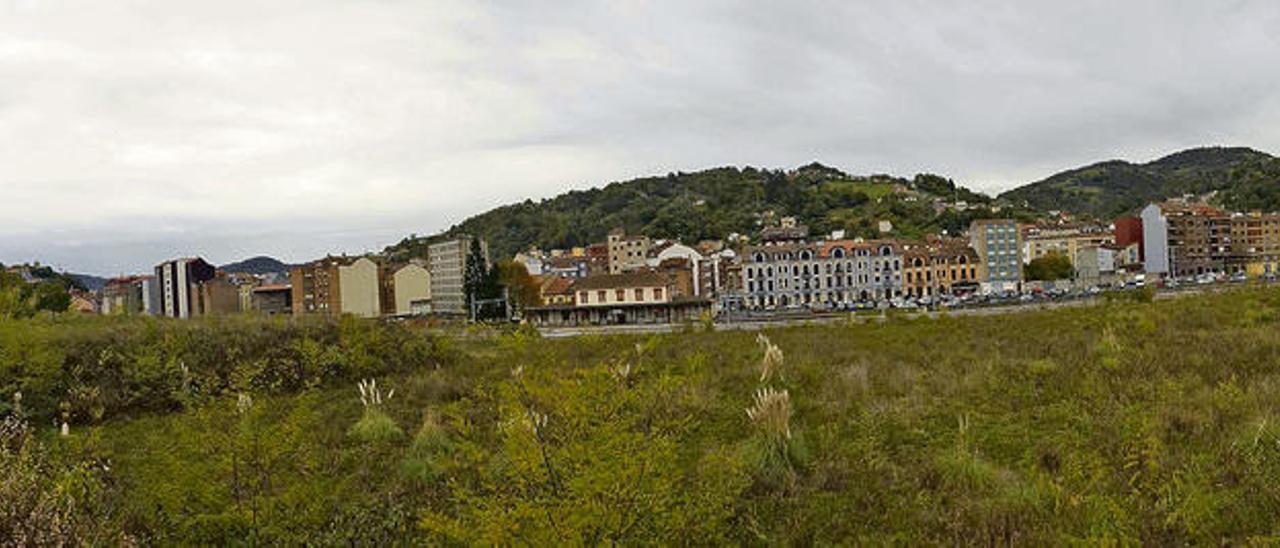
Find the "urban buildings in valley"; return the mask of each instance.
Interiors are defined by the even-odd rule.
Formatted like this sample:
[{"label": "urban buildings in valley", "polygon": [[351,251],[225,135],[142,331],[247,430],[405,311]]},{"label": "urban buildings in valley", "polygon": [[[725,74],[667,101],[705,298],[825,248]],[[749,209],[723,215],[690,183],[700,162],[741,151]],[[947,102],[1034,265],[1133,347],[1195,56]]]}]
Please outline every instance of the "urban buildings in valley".
[{"label": "urban buildings in valley", "polygon": [[995,291],[1018,290],[1023,279],[1022,236],[1016,221],[1012,219],[981,219],[972,222],[969,229],[970,245],[978,255],[980,262],[978,275],[980,284],[985,284],[986,288]]},{"label": "urban buildings in valley", "polygon": [[211,280],[215,277],[216,269],[201,258],[182,258],[164,262],[155,267],[155,279],[158,286],[159,301],[157,311],[159,315],[175,318],[190,318],[194,309],[198,311],[203,309],[203,303],[197,302],[200,297],[200,284]]},{"label": "urban buildings in valley", "polygon": [[1199,203],[1178,201],[1148,204],[1141,212],[1143,231],[1142,253],[1146,273],[1178,278],[1212,274],[1244,274],[1254,276],[1276,276],[1280,267],[1280,216],[1255,213],[1228,213],[1218,208]]},{"label": "urban buildings in valley", "polygon": [[901,247],[894,241],[861,241],[857,240],[807,241],[807,229],[802,225],[787,223],[774,230],[765,229],[762,244],[744,249],[742,270],[743,304],[747,309],[768,310],[804,307],[815,308],[841,308],[857,303],[892,299],[902,295],[902,262]]},{"label": "urban buildings in valley", "polygon": [[[472,238],[466,235],[432,244],[428,250],[428,269],[430,277],[430,292],[433,312],[445,314],[467,314],[468,302],[464,287],[467,267],[470,260],[470,250]],[[485,240],[479,240],[483,262],[480,268],[488,268],[488,248]]]},{"label": "urban buildings in valley", "polygon": [[101,312],[107,315],[156,315],[159,310],[159,287],[154,276],[127,276],[110,279],[106,282],[102,291]]}]

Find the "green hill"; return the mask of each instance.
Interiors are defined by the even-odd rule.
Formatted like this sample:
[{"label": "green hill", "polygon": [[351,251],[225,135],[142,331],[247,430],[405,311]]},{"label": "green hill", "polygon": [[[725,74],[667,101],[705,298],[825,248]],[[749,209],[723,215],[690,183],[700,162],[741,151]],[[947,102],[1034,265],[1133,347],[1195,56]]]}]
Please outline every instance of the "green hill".
[{"label": "green hill", "polygon": [[1216,201],[1231,208],[1273,210],[1280,209],[1280,160],[1268,154],[1247,148],[1212,147],[1185,150],[1145,164],[1136,164],[1120,160],[1108,161],[1059,173],[1048,178],[1001,194],[1001,199],[1040,210],[1063,210],[1106,219],[1135,210],[1149,202],[1189,193],[1200,194],[1218,191]]},{"label": "green hill", "polygon": [[[494,257],[505,257],[534,245],[545,249],[580,246],[604,240],[608,231],[617,227],[659,238],[678,238],[687,241],[725,237],[732,233],[755,234],[770,211],[775,216],[796,216],[817,234],[843,228],[852,235],[877,236],[877,220],[892,220],[898,235],[914,236],[965,227],[973,216],[986,214],[984,210],[935,214],[931,203],[935,197],[975,204],[989,204],[991,198],[956,185],[953,181],[936,175],[922,174],[910,179],[885,175],[857,176],[815,163],[790,171],[728,167],[636,179],[582,191],[573,191],[537,202],[531,200],[498,208],[467,219],[447,231],[446,235],[468,234],[486,237]],[[409,237],[385,250],[393,259],[421,255],[432,237]]]}]

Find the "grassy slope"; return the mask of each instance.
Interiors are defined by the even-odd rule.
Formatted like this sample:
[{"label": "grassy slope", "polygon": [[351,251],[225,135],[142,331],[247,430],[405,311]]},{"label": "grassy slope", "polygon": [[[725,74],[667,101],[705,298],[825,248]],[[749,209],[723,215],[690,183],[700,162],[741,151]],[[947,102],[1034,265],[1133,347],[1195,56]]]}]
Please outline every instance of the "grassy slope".
[{"label": "grassy slope", "polygon": [[[757,479],[734,495],[719,533],[727,540],[829,542],[844,539],[1046,543],[1104,537],[1164,544],[1280,537],[1280,370],[1280,296],[1273,290],[1247,290],[1219,296],[983,318],[895,321],[882,325],[789,328],[768,333],[786,354],[785,381],[795,404],[796,477],[786,489]],[[758,384],[760,352],[751,333],[687,333],[651,339],[605,337],[563,341],[531,341],[510,336],[467,347],[468,357],[455,365],[382,379],[398,391],[386,410],[407,433],[417,432],[429,408],[443,415],[444,430],[458,445],[444,476],[406,479],[410,439],[372,447],[346,435],[361,413],[354,387],[319,389],[297,396],[261,397],[255,404],[268,445],[267,476],[256,519],[268,538],[334,541],[361,527],[413,538],[422,509],[455,515],[461,500],[445,475],[466,484],[479,470],[507,466],[491,460],[515,450],[503,433],[503,391],[518,363],[538,405],[549,414],[553,439],[579,416],[596,416],[562,397],[601,364],[626,359],[637,341],[654,345],[634,366],[634,386],[673,385],[671,397],[650,403],[689,420],[671,434],[679,465],[687,473],[715,451],[742,455],[755,433],[743,412]],[[228,433],[238,421],[229,402],[195,411],[112,422],[85,438],[114,463],[123,500],[119,518],[134,531],[175,532],[168,540],[214,541],[249,534],[247,502],[234,503]]]}]

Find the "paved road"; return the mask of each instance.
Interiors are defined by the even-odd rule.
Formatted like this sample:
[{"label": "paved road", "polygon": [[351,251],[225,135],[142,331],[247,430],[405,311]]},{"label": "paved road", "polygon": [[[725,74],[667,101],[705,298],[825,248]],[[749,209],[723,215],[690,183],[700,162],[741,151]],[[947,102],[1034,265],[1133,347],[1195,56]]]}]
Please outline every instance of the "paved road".
[{"label": "paved road", "polygon": [[[637,325],[619,325],[541,328],[540,332],[545,338],[560,338],[607,334],[648,334],[677,332],[685,329],[685,324],[641,324]],[[1091,298],[1059,301],[1035,302],[1023,304],[953,309],[944,312],[950,316],[983,316],[1009,314],[1072,307],[1091,306],[1101,303],[1103,298]],[[764,329],[804,325],[818,325],[849,321],[850,315],[846,313],[833,313],[801,318],[756,319],[716,323],[716,331],[738,330],[743,331],[756,331]],[[1207,287],[1202,286],[1172,291],[1158,291],[1154,297],[1159,300],[1176,298],[1208,292],[1216,292],[1239,286],[1216,285]],[[853,315],[854,320],[859,322],[883,321],[887,318],[884,314],[871,315]],[[924,316],[937,318],[939,311],[901,313],[898,317],[913,318]]]}]

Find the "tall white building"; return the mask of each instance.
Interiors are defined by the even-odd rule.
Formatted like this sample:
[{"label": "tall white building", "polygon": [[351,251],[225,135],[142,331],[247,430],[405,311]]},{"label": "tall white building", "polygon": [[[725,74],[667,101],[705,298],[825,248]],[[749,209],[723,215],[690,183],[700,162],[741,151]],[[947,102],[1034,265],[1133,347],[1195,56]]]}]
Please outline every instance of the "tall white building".
[{"label": "tall white building", "polygon": [[[466,235],[430,245],[428,249],[428,269],[430,280],[430,291],[433,312],[451,314],[467,314],[467,299],[465,293],[465,274],[472,238]],[[480,239],[481,255],[485,262],[482,268],[488,268],[488,254],[487,243]]]},{"label": "tall white building", "polygon": [[200,258],[181,258],[162,263],[155,268],[155,280],[159,287],[158,291],[159,301],[157,308],[158,315],[176,318],[190,318],[196,302],[199,297],[196,285],[214,279],[217,269]]},{"label": "tall white building", "polygon": [[1140,214],[1143,232],[1144,271],[1149,274],[1168,274],[1170,265],[1169,256],[1169,225],[1168,220],[1159,204],[1152,203],[1145,207]]}]

